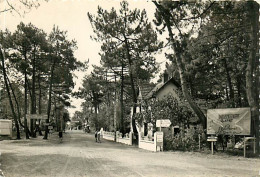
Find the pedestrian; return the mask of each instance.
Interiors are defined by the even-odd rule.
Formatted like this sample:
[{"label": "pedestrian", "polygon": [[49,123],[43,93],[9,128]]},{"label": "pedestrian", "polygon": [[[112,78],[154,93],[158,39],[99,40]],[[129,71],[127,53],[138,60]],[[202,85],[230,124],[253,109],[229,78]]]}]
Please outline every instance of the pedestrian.
[{"label": "pedestrian", "polygon": [[63,134],[62,130],[59,131],[59,136],[60,142],[62,142]]},{"label": "pedestrian", "polygon": [[95,137],[97,143],[97,137],[98,131],[96,129],[95,133]]},{"label": "pedestrian", "polygon": [[100,136],[101,136],[101,132],[99,130],[97,134],[98,143],[101,143]]}]

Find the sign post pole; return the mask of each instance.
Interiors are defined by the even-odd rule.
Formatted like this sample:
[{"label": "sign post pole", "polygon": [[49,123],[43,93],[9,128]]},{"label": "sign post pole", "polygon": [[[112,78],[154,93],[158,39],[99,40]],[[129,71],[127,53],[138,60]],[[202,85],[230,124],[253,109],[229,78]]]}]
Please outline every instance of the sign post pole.
[{"label": "sign post pole", "polygon": [[245,135],[244,138],[244,159],[246,156],[246,144]]},{"label": "sign post pole", "polygon": [[[214,141],[211,141],[211,146],[212,156],[214,153]],[[213,138],[213,135],[211,135],[211,138]]]},{"label": "sign post pole", "polygon": [[199,135],[199,152],[200,150],[200,133]]},{"label": "sign post pole", "polygon": [[255,140],[257,139],[254,139],[253,144],[253,149],[254,155],[256,152],[256,141]]},{"label": "sign post pole", "polygon": [[161,131],[162,119],[160,121],[160,133]]},{"label": "sign post pole", "polygon": [[214,144],[213,143],[215,142],[211,141],[211,146],[212,156],[214,153]]},{"label": "sign post pole", "polygon": [[214,137],[213,135],[209,137],[208,137],[207,141],[210,141],[211,143],[211,152],[213,156],[214,153],[214,142],[218,141],[217,140],[217,137]]}]

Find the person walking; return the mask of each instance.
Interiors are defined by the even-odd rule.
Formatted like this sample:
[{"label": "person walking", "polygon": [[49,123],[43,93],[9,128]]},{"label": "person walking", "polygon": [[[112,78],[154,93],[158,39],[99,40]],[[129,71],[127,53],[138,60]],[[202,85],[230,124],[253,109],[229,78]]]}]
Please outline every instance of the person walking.
[{"label": "person walking", "polygon": [[101,132],[99,130],[97,134],[97,139],[98,143],[101,143],[100,136],[101,136]]},{"label": "person walking", "polygon": [[98,141],[97,140],[97,136],[98,132],[96,129],[95,134],[95,139],[97,143]]},{"label": "person walking", "polygon": [[61,144],[63,137],[63,133],[61,129],[59,132],[59,138]]}]

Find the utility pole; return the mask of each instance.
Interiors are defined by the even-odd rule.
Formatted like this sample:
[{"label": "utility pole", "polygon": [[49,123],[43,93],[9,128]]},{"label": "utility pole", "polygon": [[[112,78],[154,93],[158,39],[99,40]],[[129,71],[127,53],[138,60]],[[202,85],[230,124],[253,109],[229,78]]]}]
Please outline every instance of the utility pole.
[{"label": "utility pole", "polygon": [[124,87],[124,66],[122,61],[121,76],[121,85],[120,100],[120,104],[121,112],[120,110],[121,114],[120,118],[121,120],[121,125],[120,130],[121,128],[121,133],[125,134],[123,133],[125,133],[124,130],[125,132],[124,123],[124,105],[123,101]]},{"label": "utility pole", "polygon": [[260,51],[259,51],[260,49],[259,44],[260,46],[259,39],[259,23],[260,25],[259,16],[260,12],[259,5],[256,1],[255,3],[256,9],[255,16],[256,14],[256,21],[257,41],[256,60],[255,69],[256,73],[255,86],[255,93],[256,93],[255,97],[255,101],[257,104],[257,114],[255,122],[256,134],[255,132],[256,140],[256,150],[257,154],[260,154],[260,148],[259,141],[260,131],[259,133],[260,125],[260,111],[259,113],[260,105],[260,95],[259,91],[260,91],[258,87],[260,82],[260,73],[259,69],[260,59],[259,55]]},{"label": "utility pole", "polygon": [[116,134],[117,128],[115,127],[117,127],[116,123],[117,119],[116,121],[117,117],[117,100],[116,85],[116,74],[115,76],[115,82],[114,97],[114,131],[115,135],[114,139],[116,142]]},{"label": "utility pole", "polygon": [[260,120],[259,107],[260,109],[259,103],[259,99],[260,95],[258,86],[259,84],[260,75],[259,70],[259,63],[260,65],[259,56],[259,19],[259,5],[257,2],[253,2],[254,4],[254,11],[255,19],[254,17],[255,23],[255,28],[256,34],[254,35],[258,36],[256,38],[256,50],[255,67],[255,82],[254,87],[255,91],[253,92],[257,93],[255,95],[256,108],[257,106],[255,121],[254,119],[255,130],[256,146],[256,150],[257,154],[260,154],[259,139],[259,129],[260,123],[259,125]]},{"label": "utility pole", "polygon": [[59,114],[60,118],[60,127],[61,125],[60,130],[61,131],[63,132],[64,129],[63,124],[64,121],[63,120],[64,106],[62,105],[60,105],[59,109],[60,107],[59,112],[60,116]]}]

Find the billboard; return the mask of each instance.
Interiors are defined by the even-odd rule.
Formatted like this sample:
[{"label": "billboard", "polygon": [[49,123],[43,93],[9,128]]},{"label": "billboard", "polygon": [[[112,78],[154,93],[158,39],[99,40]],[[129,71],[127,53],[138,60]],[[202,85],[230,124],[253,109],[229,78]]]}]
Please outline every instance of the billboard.
[{"label": "billboard", "polygon": [[225,109],[208,109],[207,112],[207,134],[217,134],[236,135],[250,135],[251,117],[251,113],[250,108],[229,108]]},{"label": "billboard", "polygon": [[4,119],[0,119],[0,135],[8,135],[12,137],[12,121],[10,120]]},{"label": "billboard", "polygon": [[46,114],[26,114],[26,118],[29,119],[48,119],[48,115]]}]

